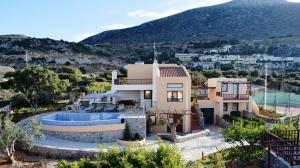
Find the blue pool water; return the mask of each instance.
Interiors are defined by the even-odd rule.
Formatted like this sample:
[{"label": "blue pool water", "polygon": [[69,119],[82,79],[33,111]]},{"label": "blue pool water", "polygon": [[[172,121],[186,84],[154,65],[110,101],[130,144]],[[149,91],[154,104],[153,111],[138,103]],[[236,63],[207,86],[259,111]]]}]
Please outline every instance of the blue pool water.
[{"label": "blue pool water", "polygon": [[39,119],[42,125],[61,126],[88,126],[105,125],[109,125],[122,123],[120,117],[119,119],[120,113],[110,113],[106,112],[98,113],[80,113],[60,112],[56,112],[51,114],[44,116]]}]

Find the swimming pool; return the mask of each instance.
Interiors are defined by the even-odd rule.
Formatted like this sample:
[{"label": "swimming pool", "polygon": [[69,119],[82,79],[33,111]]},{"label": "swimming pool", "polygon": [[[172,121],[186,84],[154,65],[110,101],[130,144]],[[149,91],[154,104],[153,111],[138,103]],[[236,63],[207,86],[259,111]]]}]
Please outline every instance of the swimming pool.
[{"label": "swimming pool", "polygon": [[50,114],[40,118],[40,121],[42,125],[58,126],[89,126],[106,125],[117,124],[121,123],[121,119],[119,118],[120,114],[121,113],[109,113],[105,112],[101,113],[80,113],[60,112],[56,112],[51,114]]},{"label": "swimming pool", "polygon": [[79,142],[95,142],[99,143],[104,142],[113,142],[123,137],[123,133],[125,128],[125,123],[122,123],[120,117],[120,113],[103,112],[101,113],[83,113],[61,112],[55,112],[40,116],[39,119],[42,128],[42,132],[49,135],[68,140]]}]

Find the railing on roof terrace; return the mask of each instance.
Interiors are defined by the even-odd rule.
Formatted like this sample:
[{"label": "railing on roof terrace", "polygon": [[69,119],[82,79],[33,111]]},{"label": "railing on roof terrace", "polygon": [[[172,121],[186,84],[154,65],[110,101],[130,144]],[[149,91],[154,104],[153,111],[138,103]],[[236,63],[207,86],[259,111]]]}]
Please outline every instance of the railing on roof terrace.
[{"label": "railing on roof terrace", "polygon": [[249,95],[247,94],[223,94],[223,100],[249,100]]},{"label": "railing on roof terrace", "polygon": [[126,79],[115,79],[114,82],[115,85],[143,85],[152,84],[152,79],[130,79],[124,78]]}]

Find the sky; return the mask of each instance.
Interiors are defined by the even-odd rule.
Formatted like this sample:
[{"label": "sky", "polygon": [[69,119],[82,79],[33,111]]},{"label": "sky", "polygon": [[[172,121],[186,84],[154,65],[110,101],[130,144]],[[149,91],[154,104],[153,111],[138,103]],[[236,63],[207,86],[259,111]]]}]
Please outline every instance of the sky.
[{"label": "sky", "polygon": [[[7,34],[21,34],[32,37],[42,38],[63,39],[63,40],[77,42],[91,36],[106,30],[117,29],[135,26],[145,22],[175,14],[189,9],[219,4],[231,1],[232,0],[4,0],[0,2],[0,35]],[[288,0],[291,1],[300,1],[300,0]]]}]

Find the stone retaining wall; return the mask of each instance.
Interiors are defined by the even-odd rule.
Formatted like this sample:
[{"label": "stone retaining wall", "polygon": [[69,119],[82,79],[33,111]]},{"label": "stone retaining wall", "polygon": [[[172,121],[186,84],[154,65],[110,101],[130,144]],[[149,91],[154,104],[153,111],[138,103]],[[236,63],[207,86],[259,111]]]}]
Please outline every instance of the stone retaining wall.
[{"label": "stone retaining wall", "polygon": [[127,118],[125,119],[127,124],[128,124],[131,134],[132,137],[134,137],[137,132],[142,138],[145,138],[146,136],[146,118],[144,117],[140,117],[142,118]]},{"label": "stone retaining wall", "polygon": [[45,134],[46,134],[59,138],[61,138],[67,140],[79,142],[97,143],[114,142],[118,139],[124,138],[123,137],[123,131],[125,130],[121,129],[123,130],[110,131],[92,132],[61,132],[47,131],[45,130],[41,131]]},{"label": "stone retaining wall", "polygon": [[29,153],[35,155],[40,155],[55,159],[78,159],[84,157],[82,156],[94,157],[96,153],[97,154],[101,154],[97,151],[87,151],[68,149],[50,148],[49,147],[37,146],[35,145],[30,151]]}]

